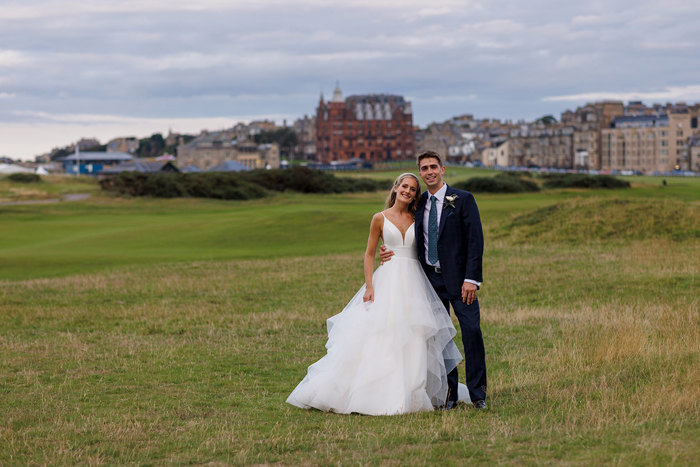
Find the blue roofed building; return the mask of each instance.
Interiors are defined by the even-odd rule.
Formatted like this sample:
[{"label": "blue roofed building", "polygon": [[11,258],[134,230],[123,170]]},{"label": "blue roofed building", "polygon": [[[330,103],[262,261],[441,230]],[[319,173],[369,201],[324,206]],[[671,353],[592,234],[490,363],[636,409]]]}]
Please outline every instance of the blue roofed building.
[{"label": "blue roofed building", "polygon": [[72,174],[79,174],[95,175],[101,172],[108,167],[113,167],[125,162],[131,161],[135,158],[130,154],[118,152],[98,152],[88,151],[84,152],[75,152],[58,160],[63,166],[65,173]]}]

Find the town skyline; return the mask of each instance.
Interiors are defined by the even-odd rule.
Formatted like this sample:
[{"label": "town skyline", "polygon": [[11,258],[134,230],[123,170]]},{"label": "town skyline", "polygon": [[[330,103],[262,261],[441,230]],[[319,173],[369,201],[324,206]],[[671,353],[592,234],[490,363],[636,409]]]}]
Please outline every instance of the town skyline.
[{"label": "town skyline", "polygon": [[[213,132],[231,129],[241,124],[247,125],[253,122],[271,122],[281,127],[285,122],[291,129],[295,121],[315,116],[315,111],[302,115],[290,115],[280,119],[276,119],[271,116],[255,116],[237,120],[222,117],[208,119],[213,123],[221,126],[205,128],[197,128],[190,131],[180,131],[170,123],[165,131],[158,129],[151,131],[147,130],[139,133],[119,134],[106,134],[102,137],[91,134],[80,134],[74,139],[42,148],[40,152],[23,157],[0,153],[0,157],[7,157],[18,160],[27,161],[32,161],[39,156],[46,155],[54,149],[72,147],[79,141],[94,140],[104,144],[117,139],[134,138],[138,139],[147,138],[152,135],[159,134],[165,136],[170,133],[179,134],[190,134],[194,136],[206,132]],[[464,115],[468,115],[478,120],[490,120],[499,121],[505,124],[530,124],[543,117],[553,116],[559,122],[562,116],[567,113],[594,103],[611,102],[617,102],[627,105],[634,102],[639,102],[643,105],[648,107],[672,105],[679,102],[647,102],[640,100],[633,100],[625,101],[609,99],[604,100],[585,102],[579,105],[563,109],[558,113],[540,115],[529,120],[525,119],[510,119],[491,116],[475,115],[467,111],[448,116],[441,120],[435,120],[420,124],[413,113],[414,127],[426,130],[432,125],[442,124]],[[334,93],[323,94],[324,99],[330,99]],[[697,105],[699,102],[683,102],[689,105]],[[369,93],[372,94],[381,95],[384,93]],[[405,99],[410,103],[410,99]],[[165,119],[164,123],[169,122]]]},{"label": "town skyline", "polygon": [[279,126],[274,121],[262,120],[214,131],[204,130],[196,136],[169,132],[166,138],[159,134],[146,138],[115,138],[103,145],[96,139],[81,139],[75,146],[60,148],[38,158],[36,162],[51,163],[54,171],[59,161],[67,173],[78,171],[94,174],[134,169],[131,163],[116,166],[118,158],[147,157],[151,161],[176,160],[177,167],[167,169],[187,171],[214,170],[231,163],[239,169],[278,168],[284,159],[304,161],[314,167],[330,169],[347,168],[411,159],[425,150],[438,151],[448,163],[492,167],[545,168],[615,173],[660,174],[675,171],[700,171],[700,104],[671,103],[648,106],[640,101],[598,101],[563,112],[559,120],[549,115],[530,122],[503,121],[464,114],[420,128],[413,125],[412,104],[399,95],[377,94],[343,96],[341,89],[337,86],[330,100],[320,99],[316,115],[296,119],[291,125]]}]

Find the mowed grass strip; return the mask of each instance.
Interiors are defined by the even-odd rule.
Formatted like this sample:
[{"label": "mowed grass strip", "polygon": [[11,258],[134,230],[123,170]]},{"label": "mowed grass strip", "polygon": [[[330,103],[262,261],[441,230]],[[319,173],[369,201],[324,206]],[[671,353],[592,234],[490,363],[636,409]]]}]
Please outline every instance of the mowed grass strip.
[{"label": "mowed grass strip", "polygon": [[492,241],[487,256],[485,276],[489,278],[480,296],[489,371],[489,410],[480,413],[470,409],[389,417],[344,416],[297,409],[283,402],[310,365],[325,353],[325,319],[340,311],[362,282],[361,254],[229,261],[181,262],[167,265],[137,266],[85,275],[7,282],[1,285],[0,374],[2,381],[0,403],[0,464],[226,463],[340,464],[361,463],[429,464],[436,463],[549,463],[688,464],[697,459],[700,412],[697,401],[700,397],[698,286],[700,245],[652,239],[619,246],[519,245]]},{"label": "mowed grass strip", "polygon": [[256,201],[237,202],[193,199],[162,200],[154,199],[126,199],[101,197],[84,202],[47,205],[0,207],[0,279],[12,280],[82,273],[138,264],[144,265],[169,262],[226,259],[263,258],[319,255],[361,251],[365,244],[371,214],[382,209],[384,193],[364,193],[349,195],[311,195],[289,194]]}]

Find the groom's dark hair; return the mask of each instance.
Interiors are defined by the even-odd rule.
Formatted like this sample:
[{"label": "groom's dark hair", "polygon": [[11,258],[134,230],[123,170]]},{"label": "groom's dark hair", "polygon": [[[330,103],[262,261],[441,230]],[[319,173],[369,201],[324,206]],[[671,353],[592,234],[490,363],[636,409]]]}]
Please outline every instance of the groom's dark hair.
[{"label": "groom's dark hair", "polygon": [[417,162],[418,168],[420,168],[420,164],[423,159],[428,158],[433,158],[437,159],[440,166],[442,166],[442,159],[439,153],[438,153],[434,151],[425,151],[420,154],[419,154],[417,158]]}]

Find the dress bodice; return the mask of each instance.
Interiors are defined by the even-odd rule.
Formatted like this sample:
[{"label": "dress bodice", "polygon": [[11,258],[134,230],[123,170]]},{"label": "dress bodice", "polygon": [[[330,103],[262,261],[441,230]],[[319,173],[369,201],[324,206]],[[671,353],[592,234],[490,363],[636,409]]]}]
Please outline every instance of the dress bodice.
[{"label": "dress bodice", "polygon": [[389,249],[394,252],[397,257],[405,257],[415,259],[417,259],[417,254],[415,246],[415,223],[411,224],[407,230],[404,237],[398,227],[391,222],[386,216],[384,216],[383,237],[384,243],[387,247]]}]

